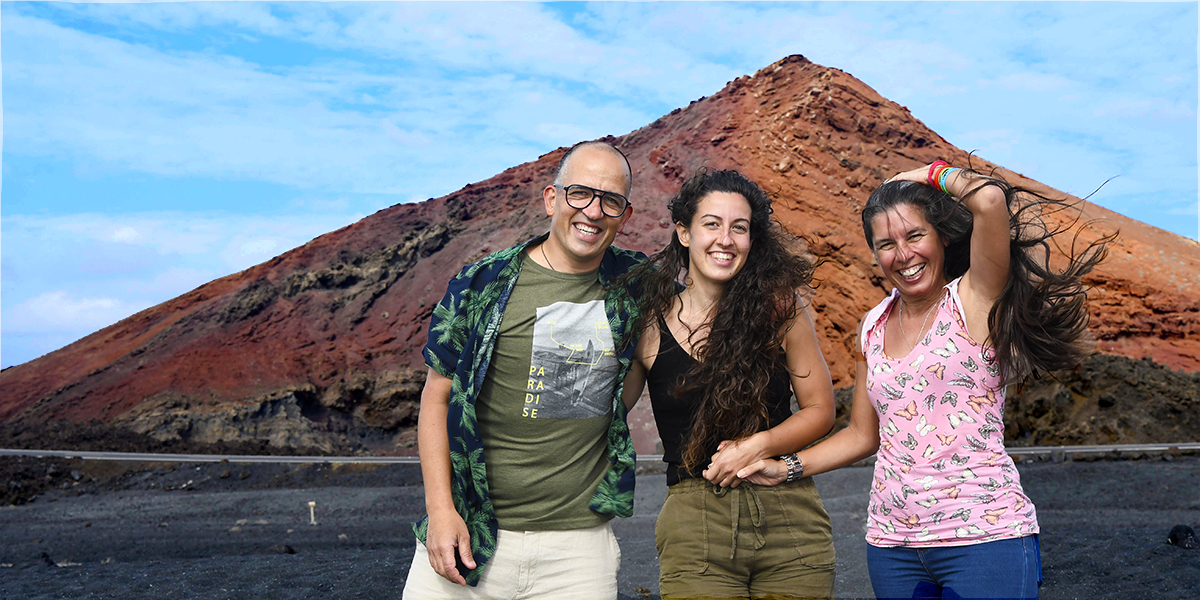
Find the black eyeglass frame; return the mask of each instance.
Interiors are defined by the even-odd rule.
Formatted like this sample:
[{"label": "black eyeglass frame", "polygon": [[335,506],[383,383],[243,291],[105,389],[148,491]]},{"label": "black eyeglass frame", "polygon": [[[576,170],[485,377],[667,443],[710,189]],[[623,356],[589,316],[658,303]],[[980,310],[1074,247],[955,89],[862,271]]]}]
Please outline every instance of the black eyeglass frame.
[{"label": "black eyeglass frame", "polygon": [[[597,189],[581,184],[572,184],[564,186],[555,183],[553,186],[564,191],[564,199],[569,206],[577,210],[583,210],[589,207],[597,198],[601,198],[601,208],[604,215],[610,218],[618,218],[625,214],[632,203],[628,198],[623,195],[617,193]],[[590,199],[580,207],[572,202],[570,198],[572,189],[581,190],[585,190],[591,193]],[[604,200],[605,197],[612,197],[619,198],[623,203],[623,209],[617,214],[610,214],[606,208]]]}]

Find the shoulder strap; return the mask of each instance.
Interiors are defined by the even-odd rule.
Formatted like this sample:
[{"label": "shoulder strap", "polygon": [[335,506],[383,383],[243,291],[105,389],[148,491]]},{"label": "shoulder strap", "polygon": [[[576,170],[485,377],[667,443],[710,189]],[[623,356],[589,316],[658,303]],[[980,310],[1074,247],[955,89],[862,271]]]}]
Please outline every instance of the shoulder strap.
[{"label": "shoulder strap", "polygon": [[893,292],[882,300],[882,301],[869,311],[863,319],[862,327],[859,333],[860,351],[866,353],[868,346],[868,335],[878,323],[890,306],[892,301],[898,294],[894,289]]}]

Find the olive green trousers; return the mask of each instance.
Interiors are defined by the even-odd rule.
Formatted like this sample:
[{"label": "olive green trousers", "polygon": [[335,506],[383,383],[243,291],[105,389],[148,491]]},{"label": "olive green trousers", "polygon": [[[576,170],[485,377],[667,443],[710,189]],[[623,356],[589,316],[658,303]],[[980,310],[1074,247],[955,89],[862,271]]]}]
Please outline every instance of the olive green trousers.
[{"label": "olive green trousers", "polygon": [[697,598],[750,598],[755,599],[832,598],[835,561],[830,520],[810,477],[772,487],[744,483],[735,488],[720,488],[702,479],[686,479],[670,487],[657,521],[655,534],[660,563],[660,592],[664,599]]}]

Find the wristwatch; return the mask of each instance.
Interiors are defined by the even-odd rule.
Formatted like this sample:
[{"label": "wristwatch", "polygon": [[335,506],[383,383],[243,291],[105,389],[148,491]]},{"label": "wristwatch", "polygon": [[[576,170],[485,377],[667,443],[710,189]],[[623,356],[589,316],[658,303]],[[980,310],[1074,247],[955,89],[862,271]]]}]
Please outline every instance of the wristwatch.
[{"label": "wristwatch", "polygon": [[788,470],[786,482],[791,482],[803,478],[803,474],[804,470],[802,462],[796,453],[791,453],[777,457],[786,464]]}]

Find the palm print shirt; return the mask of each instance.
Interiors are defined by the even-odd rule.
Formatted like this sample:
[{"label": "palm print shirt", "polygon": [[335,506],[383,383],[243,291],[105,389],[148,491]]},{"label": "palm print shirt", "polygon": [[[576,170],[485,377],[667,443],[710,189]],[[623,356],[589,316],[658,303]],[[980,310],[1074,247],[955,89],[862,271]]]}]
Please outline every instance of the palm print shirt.
[{"label": "palm print shirt", "polygon": [[867,387],[869,398],[879,417],[880,444],[870,494],[867,541],[874,546],[956,546],[1029,535],[1039,532],[1034,507],[1022,489],[1016,469],[1003,444],[1005,390],[992,350],[973,340],[966,331],[956,279],[946,286],[929,331],[905,357],[891,358],[884,353],[883,342],[888,316],[899,295],[895,292],[870,311],[864,319],[863,349],[868,367]]},{"label": "palm print shirt", "polygon": [[[482,445],[474,406],[486,375],[507,301],[520,273],[525,247],[547,240],[548,234],[490,255],[464,269],[450,281],[445,296],[432,313],[428,341],[423,352],[428,367],[452,380],[447,422],[451,464],[451,491],[456,510],[463,517],[471,537],[471,551],[478,567],[463,574],[469,584],[476,585],[488,560],[494,554],[498,525],[489,495]],[[619,371],[612,399],[613,416],[607,432],[609,468],[588,505],[596,512],[629,518],[633,508],[635,456],[621,396],[623,381],[630,367],[635,345],[630,344],[618,355]],[[627,327],[636,319],[636,309],[626,290],[613,288],[606,293],[605,310],[614,341],[623,339]],[[602,285],[611,286],[617,278],[645,259],[644,254],[609,246],[603,256],[597,275]],[[427,516],[413,527],[418,539],[424,544],[429,521]]]}]

